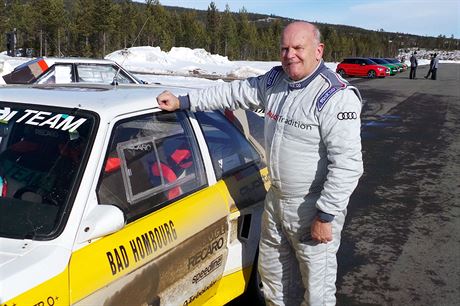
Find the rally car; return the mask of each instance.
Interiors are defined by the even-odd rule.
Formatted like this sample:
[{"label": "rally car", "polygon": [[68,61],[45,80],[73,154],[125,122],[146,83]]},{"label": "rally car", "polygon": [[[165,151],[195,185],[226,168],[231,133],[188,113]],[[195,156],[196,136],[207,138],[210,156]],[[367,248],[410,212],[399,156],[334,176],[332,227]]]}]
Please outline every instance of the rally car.
[{"label": "rally car", "polygon": [[263,146],[263,119],[250,111],[166,112],[159,110],[155,97],[165,88],[177,94],[185,94],[185,89],[160,87],[93,85],[54,85],[0,86],[0,305],[222,305],[244,293],[253,283],[257,299],[261,297],[255,271],[263,201],[268,185]]},{"label": "rally car", "polygon": [[18,66],[10,73],[0,77],[7,84],[62,84],[83,82],[86,83],[93,83],[110,84],[114,83],[131,84],[144,84],[145,82],[139,79],[117,63],[113,61],[105,59],[71,58],[39,57],[26,62]]}]

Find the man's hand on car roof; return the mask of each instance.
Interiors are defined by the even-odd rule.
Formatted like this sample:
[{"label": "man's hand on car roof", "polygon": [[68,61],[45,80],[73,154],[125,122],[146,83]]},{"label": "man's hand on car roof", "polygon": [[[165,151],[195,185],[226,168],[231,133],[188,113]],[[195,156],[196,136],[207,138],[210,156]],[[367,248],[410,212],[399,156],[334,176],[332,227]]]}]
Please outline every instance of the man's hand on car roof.
[{"label": "man's hand on car roof", "polygon": [[174,111],[180,108],[180,103],[178,97],[177,97],[170,92],[168,91],[164,91],[159,95],[157,97],[157,101],[159,105],[159,107],[163,110],[170,111]]}]

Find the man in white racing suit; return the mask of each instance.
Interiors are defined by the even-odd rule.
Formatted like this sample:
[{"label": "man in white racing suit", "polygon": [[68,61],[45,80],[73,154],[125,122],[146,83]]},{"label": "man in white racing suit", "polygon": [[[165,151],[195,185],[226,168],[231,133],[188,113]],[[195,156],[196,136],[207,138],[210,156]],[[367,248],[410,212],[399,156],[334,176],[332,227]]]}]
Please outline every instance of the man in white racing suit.
[{"label": "man in white racing suit", "polygon": [[265,146],[271,186],[266,197],[259,248],[259,271],[262,281],[267,305],[334,305],[335,301],[337,262],[336,257],[349,199],[363,172],[361,150],[360,127],[361,98],[357,89],[349,85],[334,72],[327,68],[322,60],[324,46],[320,41],[320,33],[314,25],[304,22],[293,22],[283,30],[281,42],[281,66],[272,69],[264,75],[192,92],[185,96],[177,97],[166,91],[156,97],[161,109],[170,111],[189,108],[193,111],[210,109],[265,108]]}]

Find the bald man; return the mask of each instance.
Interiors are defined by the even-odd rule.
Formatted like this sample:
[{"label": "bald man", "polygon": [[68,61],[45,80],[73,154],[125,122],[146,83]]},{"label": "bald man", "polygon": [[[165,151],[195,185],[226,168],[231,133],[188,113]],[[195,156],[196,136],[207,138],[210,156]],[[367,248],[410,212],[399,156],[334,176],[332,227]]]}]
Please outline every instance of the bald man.
[{"label": "bald man", "polygon": [[169,92],[162,93],[156,99],[163,110],[189,109],[193,111],[216,109],[250,109],[265,108],[265,147],[271,185],[266,197],[262,222],[259,250],[259,269],[267,305],[335,305],[337,262],[336,257],[349,199],[363,172],[361,150],[360,127],[361,97],[357,90],[324,65],[322,58],[324,46],[321,42],[319,30],[312,24],[305,22],[292,22],[283,31],[280,46],[280,57],[282,66],[274,67],[264,75],[192,92],[185,96],[176,97]]}]

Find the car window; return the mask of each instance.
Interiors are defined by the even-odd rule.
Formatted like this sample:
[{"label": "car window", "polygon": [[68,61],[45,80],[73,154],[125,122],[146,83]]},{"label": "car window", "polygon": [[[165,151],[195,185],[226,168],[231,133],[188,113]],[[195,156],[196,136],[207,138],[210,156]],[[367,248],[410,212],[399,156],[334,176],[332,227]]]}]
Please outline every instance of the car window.
[{"label": "car window", "polygon": [[19,237],[31,239],[43,239],[50,238],[58,232],[58,227],[70,212],[71,199],[79,183],[79,174],[85,166],[85,157],[88,153],[90,133],[95,122],[94,118],[88,114],[69,109],[49,108],[33,105],[18,105],[0,102],[0,174],[0,237]]},{"label": "car window", "polygon": [[233,173],[246,165],[255,163],[260,161],[260,156],[239,130],[231,123],[226,119],[222,113],[217,112],[196,112],[195,115],[201,127],[207,144],[214,168],[217,179],[219,179]]},{"label": "car window", "polygon": [[44,75],[37,80],[38,85],[39,84],[65,84],[72,83],[72,65],[70,64],[56,64],[51,67]]},{"label": "car window", "polygon": [[248,123],[250,133],[260,145],[261,145],[263,149],[265,148],[264,127],[264,119],[262,118],[254,112],[249,110],[248,110],[246,111],[245,111],[248,118],[249,124]]},{"label": "car window", "polygon": [[102,83],[109,84],[113,82],[115,77],[117,82],[125,84],[134,83],[124,72],[114,65],[90,64],[77,64],[77,68],[78,82]]},{"label": "car window", "polygon": [[203,165],[196,141],[191,130],[190,124],[184,113],[180,112],[173,113],[160,113],[145,115],[121,121],[114,128],[97,192],[100,204],[112,204],[121,208],[127,216],[128,220],[133,220],[173,200],[186,195],[204,186],[206,182]]}]

